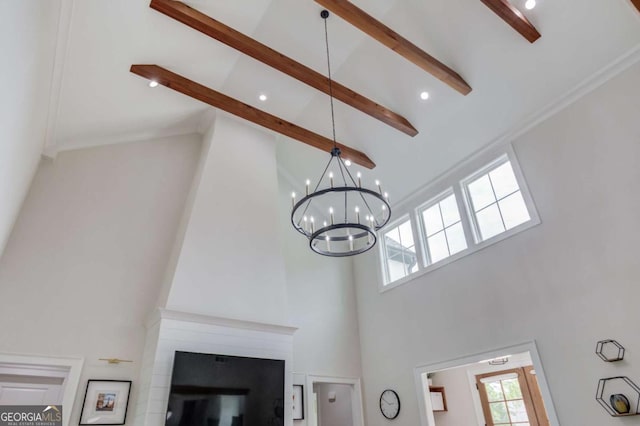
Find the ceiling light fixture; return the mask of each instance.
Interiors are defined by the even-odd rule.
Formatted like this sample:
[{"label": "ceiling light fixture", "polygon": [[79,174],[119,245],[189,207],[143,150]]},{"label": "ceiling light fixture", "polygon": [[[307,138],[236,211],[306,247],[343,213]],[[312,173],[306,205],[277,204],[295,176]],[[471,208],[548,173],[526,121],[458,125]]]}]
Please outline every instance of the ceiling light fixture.
[{"label": "ceiling light fixture", "polygon": [[333,137],[333,146],[330,159],[313,189],[310,180],[306,181],[305,196],[296,202],[296,194],[292,192],[292,206],[291,221],[294,228],[309,240],[310,248],[318,254],[334,257],[345,257],[363,253],[373,248],[377,241],[376,232],[388,223],[391,215],[388,194],[383,192],[380,182],[376,181],[377,191],[362,187],[362,175],[358,172],[356,181],[347,168],[349,160],[343,160],[340,149],[337,145],[336,139],[334,105],[327,23],[329,12],[323,9],[320,16],[324,19],[326,50]]},{"label": "ceiling light fixture", "polygon": [[352,164],[351,160],[347,160],[349,159],[345,160],[345,165],[348,167],[350,167]]},{"label": "ceiling light fixture", "polygon": [[149,83],[149,87],[154,88],[158,86],[160,84],[157,81],[153,80],[152,79]]},{"label": "ceiling light fixture", "polygon": [[527,0],[525,4],[525,8],[528,10],[531,10],[535,8],[537,3],[536,0]]},{"label": "ceiling light fixture", "polygon": [[422,93],[421,91],[420,98],[423,100],[428,100],[430,96],[429,92],[425,91],[423,91]]},{"label": "ceiling light fixture", "polygon": [[260,94],[259,96],[259,100],[263,102],[265,102],[268,98],[266,94]]}]

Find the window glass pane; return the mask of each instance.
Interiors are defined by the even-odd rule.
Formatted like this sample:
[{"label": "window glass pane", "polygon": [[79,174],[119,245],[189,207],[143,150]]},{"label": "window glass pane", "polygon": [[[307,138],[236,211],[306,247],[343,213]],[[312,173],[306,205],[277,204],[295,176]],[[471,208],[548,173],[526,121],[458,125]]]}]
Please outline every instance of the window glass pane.
[{"label": "window glass pane", "polygon": [[502,388],[499,381],[495,381],[497,382],[485,383],[485,387],[489,401],[500,401],[504,399]]},{"label": "window glass pane", "polygon": [[384,252],[387,274],[387,283],[403,278],[409,274],[418,270],[418,266],[415,243],[413,238],[411,222],[408,220],[388,231],[383,234]]},{"label": "window glass pane", "polygon": [[513,422],[525,422],[529,421],[525,405],[523,400],[516,400],[514,401],[508,401],[507,404],[510,417]]},{"label": "window glass pane", "polygon": [[402,255],[401,251],[400,251],[395,248],[395,244],[391,244],[388,242],[393,242],[392,240],[388,240],[386,245],[385,243],[386,251],[385,256],[388,261],[391,261],[402,262]]},{"label": "window glass pane", "polygon": [[495,198],[488,175],[484,175],[467,186],[472,200],[474,211],[478,211],[496,201]]},{"label": "window glass pane", "polygon": [[505,231],[497,205],[494,204],[481,211],[476,214],[478,225],[482,240],[486,240]]},{"label": "window glass pane", "polygon": [[444,226],[447,227],[455,223],[460,221],[460,216],[457,205],[456,201],[455,194],[452,194],[440,202],[440,206],[444,222]]},{"label": "window glass pane", "polygon": [[492,418],[494,423],[504,423],[511,424],[507,413],[506,402],[496,402],[494,403],[490,403],[490,410]]},{"label": "window glass pane", "polygon": [[411,223],[408,221],[399,226],[400,240],[403,247],[408,248],[414,246],[414,242],[413,237]]},{"label": "window glass pane", "polygon": [[417,263],[417,257],[415,253],[415,247],[412,247],[412,251],[406,251],[404,254],[404,260],[406,267],[407,271],[407,275],[410,273],[417,272],[418,268]]},{"label": "window glass pane", "polygon": [[392,282],[402,278],[405,276],[405,272],[404,263],[401,256],[400,260],[390,260],[387,262],[388,268],[388,272],[389,282]]},{"label": "window glass pane", "polygon": [[519,187],[510,162],[508,161],[490,172],[491,182],[493,184],[493,188],[498,199],[500,199],[520,189]]},{"label": "window glass pane", "polygon": [[448,242],[450,254],[452,255],[461,251],[467,248],[467,244],[465,238],[464,231],[461,223],[459,222],[446,230],[446,234]]},{"label": "window glass pane", "polygon": [[510,229],[530,220],[530,216],[521,193],[520,191],[498,202],[507,229]]},{"label": "window glass pane", "polygon": [[388,238],[389,238],[399,244],[400,242],[399,226],[385,233],[385,239]]},{"label": "window glass pane", "polygon": [[435,263],[449,256],[449,253],[446,240],[444,231],[441,232],[432,236],[428,238],[429,254],[430,252],[431,263]]},{"label": "window glass pane", "polygon": [[431,235],[442,230],[443,229],[443,225],[439,207],[437,204],[423,211],[423,219],[427,236]]},{"label": "window glass pane", "polygon": [[517,378],[512,379],[504,380],[503,379],[502,383],[505,395],[505,399],[509,400],[512,399],[521,399],[522,397],[521,389]]}]

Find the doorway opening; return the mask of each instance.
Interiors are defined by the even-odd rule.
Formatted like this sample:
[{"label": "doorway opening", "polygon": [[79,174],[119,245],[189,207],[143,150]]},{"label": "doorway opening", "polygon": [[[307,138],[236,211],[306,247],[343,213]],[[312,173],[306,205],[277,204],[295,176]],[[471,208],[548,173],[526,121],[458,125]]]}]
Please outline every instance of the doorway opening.
[{"label": "doorway opening", "polygon": [[48,357],[8,354],[0,354],[0,405],[63,405],[63,425],[69,425],[72,408],[79,382],[83,359]]},{"label": "doorway opening", "polygon": [[445,362],[416,368],[416,384],[420,396],[422,426],[476,425],[483,426],[554,426],[559,425],[537,350],[535,344],[531,343],[502,349]]},{"label": "doorway opening", "polygon": [[485,423],[490,426],[499,425],[549,426],[548,418],[537,379],[535,370],[531,364],[523,367],[497,371],[476,375],[476,388],[479,394]]},{"label": "doorway opening", "polygon": [[314,376],[307,376],[307,396],[309,417],[308,426],[364,426],[363,415],[362,397],[360,379],[342,378]]}]

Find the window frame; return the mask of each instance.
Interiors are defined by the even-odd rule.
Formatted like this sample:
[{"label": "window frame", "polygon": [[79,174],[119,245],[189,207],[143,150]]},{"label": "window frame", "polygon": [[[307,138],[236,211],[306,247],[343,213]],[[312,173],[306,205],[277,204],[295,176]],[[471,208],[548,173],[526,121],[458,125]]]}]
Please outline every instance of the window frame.
[{"label": "window frame", "polygon": [[390,278],[388,260],[386,256],[386,242],[384,237],[386,233],[400,226],[406,222],[410,223],[412,233],[414,240],[414,245],[416,252],[418,271],[409,273],[400,279],[394,281],[390,281],[387,285],[399,282],[404,282],[409,278],[420,272],[422,266],[420,260],[422,256],[420,251],[421,243],[417,238],[417,235],[414,222],[409,214],[405,214],[400,217],[389,224],[383,229],[379,231],[377,237],[380,243],[379,258],[382,264],[383,280],[382,279],[383,285]]},{"label": "window frame", "polygon": [[[541,220],[511,144],[488,150],[467,160],[399,203],[394,208],[401,216],[378,232],[378,239],[382,240],[385,233],[408,220],[410,221],[418,260],[418,270],[400,279],[389,282],[384,240],[378,250],[378,286],[380,294],[386,292],[469,255],[540,224]],[[510,162],[521,193],[529,214],[530,220],[485,240],[479,240],[479,231],[467,186],[477,178],[498,167],[506,161]],[[429,263],[428,243],[421,212],[452,194],[455,196],[467,245],[467,248],[435,263]]]},{"label": "window frame", "polygon": [[[473,245],[480,248],[493,244],[510,237],[540,223],[540,219],[527,186],[525,178],[515,157],[515,153],[511,150],[504,153],[475,172],[460,181],[459,185],[464,198],[465,208],[473,239]],[[521,194],[530,217],[530,219],[510,229],[483,240],[481,234],[468,187],[470,183],[494,170],[507,162],[510,162],[513,171]]]},{"label": "window frame", "polygon": [[[421,246],[423,248],[422,263],[425,270],[442,262],[446,262],[450,258],[455,256],[467,250],[470,246],[469,241],[468,230],[464,223],[464,207],[460,202],[460,196],[456,192],[454,187],[450,187],[417,207],[415,211],[416,220],[419,228],[419,234]],[[455,198],[457,208],[465,239],[466,248],[437,261],[433,263],[431,256],[428,239],[429,238],[424,221],[423,212],[438,204],[443,201],[451,195]],[[446,229],[449,228],[445,226],[441,232],[445,230],[445,239],[446,237]]]}]

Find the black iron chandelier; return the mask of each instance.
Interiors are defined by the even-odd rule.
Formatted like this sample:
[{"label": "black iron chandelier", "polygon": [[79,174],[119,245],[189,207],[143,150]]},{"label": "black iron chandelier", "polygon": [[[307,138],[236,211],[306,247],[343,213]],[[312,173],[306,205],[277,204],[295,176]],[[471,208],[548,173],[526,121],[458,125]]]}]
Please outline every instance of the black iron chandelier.
[{"label": "black iron chandelier", "polygon": [[320,15],[324,20],[332,126],[334,146],[330,154],[331,158],[317,182],[314,189],[310,191],[311,180],[306,181],[305,196],[296,201],[296,193],[292,193],[292,206],[291,221],[294,228],[309,240],[310,248],[318,254],[335,257],[345,257],[363,253],[373,248],[377,240],[376,232],[387,224],[391,216],[388,193],[383,193],[379,180],[375,182],[377,189],[373,190],[362,187],[360,171],[355,180],[342,157],[336,141],[334,105],[327,24],[328,11],[323,10]]}]

